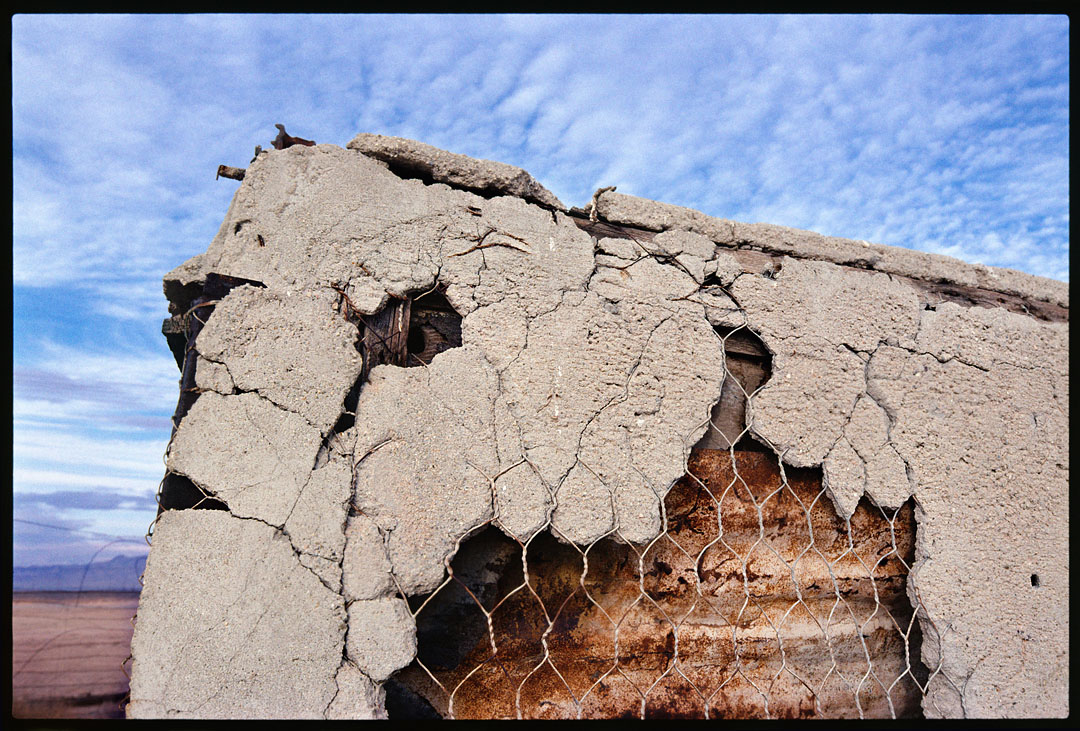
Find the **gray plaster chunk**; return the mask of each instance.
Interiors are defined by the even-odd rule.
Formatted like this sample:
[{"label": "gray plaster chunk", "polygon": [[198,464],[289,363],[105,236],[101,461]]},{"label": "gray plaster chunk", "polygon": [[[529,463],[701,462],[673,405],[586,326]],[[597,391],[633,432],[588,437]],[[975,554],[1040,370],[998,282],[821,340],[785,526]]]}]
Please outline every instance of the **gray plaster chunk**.
[{"label": "gray plaster chunk", "polygon": [[858,455],[865,469],[866,491],[877,505],[893,509],[899,508],[911,495],[914,487],[908,477],[905,465],[890,440],[891,423],[888,414],[872,399],[873,388],[868,385],[868,395],[860,396],[844,429],[846,440]]},{"label": "gray plaster chunk", "polygon": [[976,263],[973,267],[975,271],[977,286],[981,288],[1013,295],[1045,301],[1065,308],[1069,307],[1070,300],[1069,283],[1029,274],[1018,270],[985,266]]},{"label": "gray plaster chunk", "polygon": [[864,463],[846,438],[840,438],[832,447],[823,462],[823,475],[822,486],[832,501],[838,515],[845,519],[850,518],[856,509],[865,489],[866,473]]},{"label": "gray plaster chunk", "polygon": [[321,436],[303,417],[278,407],[254,393],[227,395],[208,392],[202,394],[182,421],[173,440],[167,463],[168,469],[188,477],[203,489],[223,500],[237,516],[258,518],[276,526],[282,526],[290,515],[307,482],[320,446]]},{"label": "gray plaster chunk", "polygon": [[223,395],[233,394],[236,388],[228,369],[224,364],[209,360],[197,355],[196,360],[195,382],[197,388],[216,392]]},{"label": "gray plaster chunk", "polygon": [[951,257],[904,248],[830,236],[773,224],[736,222],[709,216],[698,211],[614,192],[605,192],[597,201],[597,210],[601,218],[612,223],[634,226],[652,231],[685,230],[702,234],[718,244],[748,246],[804,259],[826,261],[899,275],[930,282],[944,281],[1044,301],[1067,308],[1069,303],[1068,283],[1010,270],[971,264]]},{"label": "gray plaster chunk", "polygon": [[404,181],[369,158],[333,145],[297,146],[266,155],[250,167],[235,195],[226,217],[205,256],[205,266],[219,273],[261,281],[272,289],[288,291],[311,290],[347,285],[353,278],[376,277],[384,291],[402,291],[430,286],[439,267],[438,257],[443,238],[465,238],[474,226],[466,208],[469,194],[447,195],[415,181]]},{"label": "gray plaster chunk", "polygon": [[341,416],[344,398],[361,372],[362,360],[354,345],[358,330],[334,309],[335,293],[326,290],[283,292],[244,285],[234,289],[218,304],[198,337],[196,347],[203,358],[225,365],[236,387],[242,391],[254,391],[278,405],[302,416],[326,435]]},{"label": "gray plaster chunk", "polygon": [[333,454],[327,463],[311,472],[284,525],[296,550],[320,559],[313,564],[321,569],[317,572],[332,586],[340,585],[341,573],[340,566],[346,542],[345,527],[352,490],[351,458]]},{"label": "gray plaster chunk", "polygon": [[784,257],[780,272],[773,278],[754,276],[739,277],[730,290],[733,297],[746,310],[751,326],[757,324],[763,333],[768,333],[766,345],[771,346],[779,340],[817,338],[865,352],[871,352],[882,342],[888,341],[903,346],[911,346],[919,328],[921,308],[915,289],[884,274],[861,272],[818,261],[808,261]]},{"label": "gray plaster chunk", "polygon": [[[963,709],[970,717],[1060,717],[1068,714],[1068,562],[1061,559],[1068,555],[1068,410],[1045,407],[1053,398],[1052,380],[1008,364],[996,364],[990,373],[954,360],[942,363],[930,355],[914,355],[900,348],[882,346],[869,362],[868,377],[877,399],[892,416],[891,441],[914,475],[920,509],[915,564],[909,577],[908,592],[914,606],[920,607],[924,663],[967,686],[962,709],[954,689],[940,677],[932,683],[922,706],[929,717],[956,715]],[[1051,345],[1053,325],[1039,323],[1015,346],[1028,348],[1051,371],[1068,374],[1068,361]],[[1039,576],[1039,587],[1032,586],[1032,574]]]},{"label": "gray plaster chunk", "polygon": [[520,356],[527,342],[530,323],[528,315],[518,298],[510,297],[475,310],[462,320],[462,334],[463,342],[482,344],[482,354],[499,373]]},{"label": "gray plaster chunk", "polygon": [[350,720],[354,719],[373,720],[384,720],[388,718],[385,708],[385,692],[381,686],[374,683],[355,666],[345,663],[339,668],[336,678],[338,691],[326,712],[326,718],[330,720]]},{"label": "gray plaster chunk", "polygon": [[736,302],[721,288],[712,286],[707,286],[691,297],[692,301],[700,303],[704,307],[706,318],[710,325],[731,328],[742,326],[746,323],[746,315]]},{"label": "gray plaster chunk", "polygon": [[311,571],[332,591],[339,593],[341,586],[342,573],[340,563],[314,554],[300,552],[297,557],[300,564]]},{"label": "gray plaster chunk", "polygon": [[166,295],[170,283],[181,287],[201,282],[205,280],[205,256],[203,252],[193,256],[167,273],[163,278],[166,285]]},{"label": "gray plaster chunk", "polygon": [[349,601],[374,599],[389,596],[394,593],[395,587],[391,576],[392,568],[382,534],[374,520],[363,515],[353,515],[348,518],[346,529],[346,542],[342,567],[344,596]]},{"label": "gray plaster chunk", "polygon": [[692,209],[609,191],[602,194],[597,201],[597,212],[599,217],[606,221],[617,224],[627,225],[654,231],[666,231],[674,228],[700,234],[717,243],[726,244],[732,241],[733,222],[712,217]]},{"label": "gray plaster chunk", "polygon": [[708,260],[712,258],[717,245],[707,237],[691,231],[671,230],[657,234],[651,243],[659,252],[673,256],[677,256],[681,254],[688,254],[703,260]]},{"label": "gray plaster chunk", "polygon": [[613,490],[599,480],[593,472],[579,464],[574,464],[556,493],[556,507],[552,516],[552,524],[557,533],[572,542],[582,545],[589,545],[609,533],[614,526],[615,518]]},{"label": "gray plaster chunk", "polygon": [[770,251],[807,259],[815,259],[876,270],[929,282],[942,281],[1040,300],[1067,307],[1069,301],[1067,284],[1050,279],[1004,269],[969,263],[948,256],[898,247],[822,235],[818,233],[770,224],[734,223],[734,238],[737,243],[750,245]]},{"label": "gray plaster chunk", "polygon": [[706,263],[704,271],[707,276],[715,276],[722,286],[730,286],[738,276],[744,273],[743,267],[731,253],[718,249],[711,260]]},{"label": "gray plaster chunk", "polygon": [[452,305],[462,314],[512,295],[519,295],[531,312],[549,309],[564,291],[583,288],[593,269],[593,240],[568,219],[514,197],[483,198],[465,191],[400,178],[368,157],[330,145],[294,146],[267,156],[249,170],[236,193],[225,220],[206,254],[206,265],[219,273],[257,280],[278,291],[344,289],[359,311],[371,314],[390,296],[401,297],[433,287],[438,277]]},{"label": "gray plaster chunk", "polygon": [[205,254],[201,253],[190,258],[167,273],[163,278],[163,291],[167,300],[187,306],[194,290],[205,281],[206,274],[205,267]]},{"label": "gray plaster chunk", "polygon": [[473,158],[449,152],[427,144],[407,139],[367,133],[360,133],[347,144],[347,148],[385,162],[393,169],[409,175],[421,175],[435,181],[489,195],[513,196],[556,210],[565,211],[567,207],[523,169],[503,163]]},{"label": "gray plaster chunk", "polygon": [[[468,227],[465,235],[444,248],[439,279],[448,283],[447,297],[463,315],[481,307],[515,296],[529,315],[534,316],[557,305],[565,292],[584,290],[594,270],[594,245],[591,237],[562,215],[553,220],[550,213],[515,198],[503,198],[482,201],[482,215],[464,223]],[[469,303],[461,307],[453,299],[464,289]]]},{"label": "gray plaster chunk", "polygon": [[442,581],[445,560],[452,554],[460,537],[492,517],[492,481],[499,472],[494,435],[494,403],[497,393],[497,376],[478,349],[467,344],[438,355],[427,368],[375,367],[362,393],[356,412],[357,433],[354,501],[356,508],[372,518],[388,536],[386,544],[395,575],[405,593],[413,594],[433,590]]},{"label": "gray plaster chunk", "polygon": [[334,676],[342,657],[346,614],[342,597],[329,590],[299,562],[286,536],[259,521],[238,519],[221,510],[166,511],[157,522],[146,568],[132,645],[133,667],[128,718],[169,717],[204,718],[321,718],[336,691]]},{"label": "gray plaster chunk", "polygon": [[[791,345],[773,354],[773,375],[749,401],[747,417],[751,431],[773,447],[786,463],[799,467],[812,467],[821,464],[842,432],[857,399],[865,389],[865,364],[858,356],[841,345],[836,345],[820,340],[803,339],[796,345]],[[842,490],[834,481],[834,490]],[[761,332],[768,333],[765,326]]]},{"label": "gray plaster chunk", "polygon": [[416,627],[414,619],[405,600],[397,597],[387,597],[378,599],[353,601],[348,608],[348,632],[345,645],[348,659],[366,676],[376,682],[381,682],[412,661],[416,653]]},{"label": "gray plaster chunk", "polygon": [[553,503],[551,491],[542,481],[532,466],[523,461],[500,475],[496,481],[496,506],[497,524],[509,535],[524,543],[548,524],[550,507]]},{"label": "gray plaster chunk", "polygon": [[631,239],[610,237],[602,237],[597,244],[598,249],[605,254],[621,259],[632,261],[642,257],[645,253],[641,246]]}]

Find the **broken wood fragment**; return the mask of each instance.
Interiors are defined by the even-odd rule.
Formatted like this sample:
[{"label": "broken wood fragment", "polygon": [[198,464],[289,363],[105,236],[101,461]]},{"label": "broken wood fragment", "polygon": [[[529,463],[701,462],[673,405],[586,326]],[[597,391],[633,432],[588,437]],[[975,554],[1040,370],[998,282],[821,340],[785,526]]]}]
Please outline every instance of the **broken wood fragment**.
[{"label": "broken wood fragment", "polygon": [[246,170],[242,168],[238,168],[225,165],[219,165],[215,179],[215,180],[221,177],[224,177],[236,180],[243,180],[245,175]]},{"label": "broken wood fragment", "polygon": [[361,379],[366,379],[371,370],[377,365],[386,364],[406,366],[408,358],[407,347],[411,308],[411,298],[404,299],[391,299],[382,310],[372,315],[361,316],[364,327],[364,332],[361,346],[364,363]]}]

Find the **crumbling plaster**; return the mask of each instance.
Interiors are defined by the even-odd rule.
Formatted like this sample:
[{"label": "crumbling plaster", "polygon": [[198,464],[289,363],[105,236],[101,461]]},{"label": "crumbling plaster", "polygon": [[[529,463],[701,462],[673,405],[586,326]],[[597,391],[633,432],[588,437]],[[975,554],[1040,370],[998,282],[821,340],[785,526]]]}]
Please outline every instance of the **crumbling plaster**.
[{"label": "crumbling plaster", "polygon": [[[403,597],[433,590],[462,539],[489,521],[523,543],[545,528],[583,547],[603,537],[644,544],[661,531],[661,499],[685,470],[690,449],[704,433],[724,380],[724,347],[714,327],[751,329],[772,353],[772,376],[749,402],[749,432],[791,466],[822,467],[824,484],[840,515],[850,515],[863,495],[890,509],[915,495],[918,523],[917,559],[907,589],[923,611],[925,664],[942,669],[923,704],[926,715],[1055,716],[1068,714],[1067,287],[1053,281],[903,250],[758,224],[742,224],[609,191],[596,198],[593,215],[648,235],[594,238],[580,228],[555,197],[519,168],[467,158],[406,140],[361,134],[344,149],[326,144],[267,152],[252,161],[210,249],[165,276],[170,297],[212,272],[264,283],[234,289],[218,304],[197,341],[199,398],[181,423],[169,450],[168,467],[226,504],[229,511],[167,511],[157,523],[134,640],[130,716],[383,716],[380,682],[413,659],[416,631]],[[334,430],[361,370],[356,328],[339,314],[337,304],[371,315],[395,298],[436,288],[462,316],[462,344],[418,368],[377,365],[363,386],[351,429]],[[980,287],[1065,310],[1066,321],[1047,321],[1003,309],[926,303],[912,280]],[[779,270],[744,266],[735,255],[745,250],[770,252]],[[281,640],[259,642],[259,628],[281,632]],[[221,591],[195,609],[191,596]]]}]

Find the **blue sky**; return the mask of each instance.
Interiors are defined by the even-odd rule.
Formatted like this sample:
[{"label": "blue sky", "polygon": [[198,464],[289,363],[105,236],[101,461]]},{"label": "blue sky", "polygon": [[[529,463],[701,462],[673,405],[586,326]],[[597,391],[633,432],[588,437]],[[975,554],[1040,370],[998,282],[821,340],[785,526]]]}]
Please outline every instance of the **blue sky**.
[{"label": "blue sky", "polygon": [[583,206],[600,185],[742,221],[762,221],[927,251],[1068,281],[1068,18],[1064,16],[73,16],[17,16],[12,19],[13,201],[13,540],[15,565],[87,561],[109,535],[125,538],[101,553],[146,550],[141,538],[152,521],[179,373],[159,329],[167,306],[161,290],[162,274],[209,246],[238,183],[213,177],[219,163],[245,167],[257,143],[267,148],[279,121],[294,135],[343,146],[359,131],[410,137],[459,153],[520,165],[569,205]]}]

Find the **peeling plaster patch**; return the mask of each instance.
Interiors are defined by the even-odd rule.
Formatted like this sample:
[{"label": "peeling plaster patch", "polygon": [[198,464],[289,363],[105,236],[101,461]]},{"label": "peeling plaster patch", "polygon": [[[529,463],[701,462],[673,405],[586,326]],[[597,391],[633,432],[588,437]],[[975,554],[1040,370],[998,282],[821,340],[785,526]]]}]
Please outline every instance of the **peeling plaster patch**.
[{"label": "peeling plaster patch", "polygon": [[615,520],[612,492],[589,470],[575,463],[561,484],[556,495],[558,504],[552,516],[552,523],[557,532],[571,541],[585,546],[610,532]]},{"label": "peeling plaster patch", "polygon": [[1042,371],[1050,375],[1058,370],[1046,357],[1048,353],[1068,353],[1068,329],[1066,323],[1049,324],[1000,309],[989,309],[978,307],[965,308],[953,303],[943,303],[934,310],[923,310],[917,340],[917,351],[931,354],[940,361],[954,359],[985,371],[1000,365],[1011,365],[1018,368]]},{"label": "peeling plaster patch", "polygon": [[784,257],[780,273],[773,279],[758,277],[740,277],[731,288],[732,297],[746,310],[751,326],[761,330],[766,345],[771,349],[786,340],[819,339],[835,345],[846,345],[857,351],[870,352],[881,342],[887,341],[906,347],[911,345],[918,330],[921,309],[914,289],[883,274],[861,272],[843,268],[827,262],[807,261]]},{"label": "peeling plaster patch", "polygon": [[338,691],[326,712],[326,718],[332,720],[369,719],[386,720],[387,716],[385,709],[385,693],[382,687],[375,684],[357,668],[349,664],[344,664],[339,668],[336,678]]},{"label": "peeling plaster patch", "polygon": [[201,396],[181,423],[172,443],[167,464],[169,469],[189,478],[206,491],[226,503],[235,515],[260,519],[274,526],[282,526],[289,517],[308,480],[321,440],[320,433],[302,417],[278,407],[254,393],[227,396],[208,391]]},{"label": "peeling plaster patch", "polygon": [[[516,419],[525,456],[536,469],[542,483],[555,494],[559,505],[553,516],[555,528],[573,541],[585,542],[608,531],[616,521],[621,535],[632,542],[648,542],[660,528],[659,500],[684,471],[689,449],[705,430],[711,405],[720,397],[724,357],[718,338],[705,320],[702,305],[682,299],[697,290],[697,284],[681,270],[645,258],[624,269],[600,268],[590,283],[588,294],[565,298],[562,305],[529,321],[525,348],[500,371],[501,397]],[[498,347],[495,327],[468,331],[485,351]],[[529,525],[542,514],[534,508]]]},{"label": "peeling plaster patch", "polygon": [[356,329],[335,312],[333,292],[297,292],[289,295],[261,288],[242,286],[233,290],[218,304],[198,338],[197,347],[202,358],[223,365],[239,391],[255,391],[279,406],[302,416],[325,435],[340,416],[345,395],[361,371],[361,359],[355,348]]},{"label": "peeling plaster patch", "polygon": [[600,218],[610,222],[630,225],[653,231],[666,231],[672,229],[694,232],[721,244],[733,242],[733,222],[711,217],[698,211],[682,207],[635,197],[614,192],[607,192],[598,197],[596,210]]},{"label": "peeling plaster patch", "polygon": [[866,483],[866,471],[862,460],[846,439],[841,438],[833,446],[823,464],[823,487],[835,506],[837,514],[845,518],[850,517],[854,512],[864,492]]},{"label": "peeling plaster patch", "polygon": [[891,423],[887,413],[868,395],[863,394],[858,400],[844,431],[846,440],[852,447],[863,464],[866,482],[866,491],[877,505],[893,509],[899,508],[910,496],[915,486],[909,480],[905,464],[892,444],[890,434]]},{"label": "peeling plaster patch", "polygon": [[353,601],[348,608],[349,626],[346,642],[347,657],[369,678],[377,682],[384,681],[396,671],[410,663],[416,652],[416,625],[407,603],[402,599],[394,597]]},{"label": "peeling plaster patch", "polygon": [[345,526],[349,503],[352,493],[352,473],[351,456],[342,456],[332,453],[328,463],[313,471],[284,524],[284,529],[289,536],[296,550],[313,558],[312,568],[332,588],[337,590],[341,583],[341,563],[346,540]]},{"label": "peeling plaster patch", "polygon": [[496,513],[498,525],[509,535],[524,543],[547,525],[550,509],[553,504],[552,496],[548,487],[543,483],[533,467],[529,463],[523,461],[501,474],[496,481]]},{"label": "peeling plaster patch", "polygon": [[459,537],[492,516],[492,490],[489,480],[499,472],[494,446],[493,405],[496,394],[496,378],[493,369],[474,347],[467,345],[439,354],[427,368],[375,367],[358,403],[356,420],[355,507],[374,520],[387,535],[386,545],[398,582],[408,595],[433,590],[443,579],[444,559],[452,552]]},{"label": "peeling plaster patch", "polygon": [[241,520],[221,511],[174,511],[163,514],[156,524],[154,549],[147,563],[132,646],[134,660],[129,717],[243,718],[247,717],[320,718],[336,691],[334,677],[340,662],[345,633],[345,603],[298,563],[287,538],[270,526],[255,520]]},{"label": "peeling plaster patch", "polygon": [[[1063,716],[1068,714],[1068,414],[1048,408],[1045,429],[1037,432],[1027,412],[1031,404],[1045,403],[1054,398],[1049,377],[1033,377],[1028,369],[998,364],[990,373],[951,359],[943,363],[929,355],[914,355],[900,348],[882,346],[869,362],[869,376],[884,407],[894,415],[890,439],[912,472],[921,509],[916,554],[908,590],[936,617],[936,629],[923,624],[923,662],[967,683],[965,708],[960,708],[956,692],[940,679],[932,683],[923,707],[928,716]],[[1038,323],[1017,344],[1033,359],[1041,358],[1046,372],[1066,376],[1067,363],[1053,345],[1066,326]],[[1056,593],[1035,595],[1029,575],[1037,570],[1043,585],[1057,585]]]},{"label": "peeling plaster patch", "polygon": [[197,388],[216,392],[223,395],[230,395],[236,392],[236,387],[227,367],[221,363],[206,359],[198,355],[196,360],[195,383]]},{"label": "peeling plaster patch", "polygon": [[[921,310],[915,290],[884,274],[856,272],[830,263],[785,258],[780,272],[775,278],[740,276],[729,289],[734,300],[745,310],[747,321],[774,355],[773,376],[752,402],[752,431],[772,445],[788,464],[801,467],[824,466],[826,485],[841,515],[850,515],[867,485],[868,471],[850,440],[842,439],[857,403],[866,390],[865,359],[883,343],[888,342],[913,349]],[[881,451],[856,435],[868,459],[874,462],[874,485],[879,497],[894,502],[896,475],[882,459]]]},{"label": "peeling plaster patch", "polygon": [[363,515],[349,516],[345,533],[346,539],[345,551],[342,566],[344,595],[347,601],[374,599],[391,595],[395,589],[391,576],[392,568],[386,549],[383,536],[373,520]]},{"label": "peeling plaster patch", "polygon": [[[812,467],[821,464],[842,434],[856,400],[865,389],[865,364],[858,356],[843,346],[803,337],[798,343],[773,344],[772,377],[751,401],[749,409],[752,432],[773,446],[786,463],[799,467]],[[760,331],[765,342],[769,345],[768,328],[764,326]],[[831,489],[847,490],[837,486],[834,475]]]},{"label": "peeling plaster patch", "polygon": [[801,258],[854,266],[931,282],[946,282],[957,285],[975,287],[1050,303],[1067,309],[1069,304],[1069,284],[1016,271],[965,262],[951,257],[908,249],[822,235],[814,232],[770,224],[737,222],[711,217],[692,209],[608,191],[597,200],[597,211],[603,221],[637,227],[651,231],[678,229],[700,233],[720,245],[748,247]]}]

